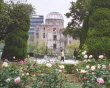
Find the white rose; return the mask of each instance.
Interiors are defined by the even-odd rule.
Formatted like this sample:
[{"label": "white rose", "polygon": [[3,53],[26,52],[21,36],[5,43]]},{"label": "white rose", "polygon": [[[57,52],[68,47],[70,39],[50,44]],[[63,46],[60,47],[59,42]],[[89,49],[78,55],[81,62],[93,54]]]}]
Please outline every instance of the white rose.
[{"label": "white rose", "polygon": [[62,70],[58,70],[58,72],[62,72]]},{"label": "white rose", "polygon": [[88,56],[86,55],[84,55],[84,58],[88,58]]},{"label": "white rose", "polygon": [[79,71],[79,69],[76,69],[76,71]]},{"label": "white rose", "polygon": [[88,60],[84,60],[84,62],[88,62]]},{"label": "white rose", "polygon": [[65,68],[64,65],[59,65],[59,66],[60,69],[64,69]]},{"label": "white rose", "polygon": [[49,69],[50,67],[51,69],[52,65],[51,63],[47,63],[46,65]]},{"label": "white rose", "polygon": [[78,64],[75,63],[74,65],[76,66]]},{"label": "white rose", "polygon": [[5,80],[7,81],[5,82],[10,82],[11,79],[9,78]]},{"label": "white rose", "polygon": [[95,66],[91,66],[91,70],[95,70],[96,67]]},{"label": "white rose", "polygon": [[91,55],[89,55],[90,60],[92,58],[94,57]]},{"label": "white rose", "polygon": [[7,62],[3,62],[2,67],[8,67],[8,63]]},{"label": "white rose", "polygon": [[87,73],[87,71],[83,70],[81,70],[80,73]]},{"label": "white rose", "polygon": [[24,74],[21,75],[24,76]]},{"label": "white rose", "polygon": [[98,64],[98,68],[101,68],[101,66],[102,65]]},{"label": "white rose", "polygon": [[102,59],[105,57],[103,55],[99,55],[99,58]]},{"label": "white rose", "polygon": [[26,75],[29,75],[29,73],[26,73]]},{"label": "white rose", "polygon": [[88,62],[91,62],[90,58],[89,60],[88,58]]},{"label": "white rose", "polygon": [[27,57],[29,58],[31,56],[28,55]]},{"label": "white rose", "polygon": [[15,59],[15,56],[12,58]]},{"label": "white rose", "polygon": [[106,68],[106,65],[102,65],[102,68]]},{"label": "white rose", "polygon": [[85,55],[87,52],[87,51],[85,51],[81,53],[83,54],[81,55]]},{"label": "white rose", "polygon": [[91,67],[88,65],[86,65],[86,68],[89,69]]}]

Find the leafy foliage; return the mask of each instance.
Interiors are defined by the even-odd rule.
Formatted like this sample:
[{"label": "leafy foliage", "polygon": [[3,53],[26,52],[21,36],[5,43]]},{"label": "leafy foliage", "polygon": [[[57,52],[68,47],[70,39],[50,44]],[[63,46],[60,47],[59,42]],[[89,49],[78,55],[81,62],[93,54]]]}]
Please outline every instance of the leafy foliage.
[{"label": "leafy foliage", "polygon": [[[66,77],[65,79],[64,69],[59,68],[60,64],[54,64],[48,63],[40,65],[33,61],[32,58],[27,58],[27,60],[26,61],[14,62],[4,62],[0,61],[0,87],[3,88],[16,88],[14,87],[19,88],[42,88],[40,87],[45,88],[65,88],[64,85],[65,87]],[[19,82],[15,81],[16,77],[17,79],[19,76],[20,80]],[[49,65],[47,67],[47,64],[51,64]],[[17,60],[16,57],[15,60]]]},{"label": "leafy foliage", "polygon": [[66,48],[69,52],[67,52],[73,56],[74,49],[77,48],[78,49],[80,44],[78,40],[76,42],[75,40],[72,44],[68,44]]},{"label": "leafy foliage", "polygon": [[9,31],[8,30],[8,26],[10,22],[10,18],[8,14],[8,5],[7,4],[2,1],[4,0],[0,0],[0,40],[5,40],[3,39],[7,36],[6,35]]},{"label": "leafy foliage", "polygon": [[14,55],[16,58],[21,59],[23,60],[26,56],[27,52],[27,45],[28,33],[30,22],[29,13],[30,15],[30,10],[27,10],[28,4],[23,4],[19,3],[15,4],[13,3],[9,5],[10,9],[9,7],[9,16],[11,21],[9,25],[8,26],[8,31],[10,31],[7,35],[5,39],[5,45],[2,56],[2,59],[6,59],[14,61],[13,60]]},{"label": "leafy foliage", "polygon": [[110,34],[110,9],[106,8],[96,8],[98,9],[94,10],[89,18],[89,26],[88,35],[86,41],[85,45],[86,44],[87,45],[88,53],[92,54],[97,57],[99,54],[105,53],[107,57],[110,57],[110,53],[109,55],[110,49],[110,45],[109,47],[110,43],[110,38],[109,40]]},{"label": "leafy foliage", "polygon": [[88,19],[90,6],[91,0],[77,0],[76,4],[75,2],[71,2],[70,12],[68,13],[66,13],[66,15],[68,18],[72,18],[71,22],[69,22],[67,27],[64,32],[65,35],[69,34],[70,35],[74,38],[79,38],[80,40],[80,48],[82,48],[82,44],[83,45],[87,35],[88,23]]},{"label": "leafy foliage", "polygon": [[[93,59],[86,59],[82,61],[78,64],[76,66],[76,72],[77,70],[76,74],[81,77],[80,81],[83,83],[82,88],[109,88],[110,84],[109,86],[110,82],[109,84],[110,80],[109,78],[110,74],[109,76],[110,72],[110,68],[109,70],[110,66],[109,64],[110,62],[107,58],[101,59],[100,58],[97,62],[96,60],[92,58]],[[98,80],[99,78],[103,80],[102,83],[101,85],[100,82]]]}]

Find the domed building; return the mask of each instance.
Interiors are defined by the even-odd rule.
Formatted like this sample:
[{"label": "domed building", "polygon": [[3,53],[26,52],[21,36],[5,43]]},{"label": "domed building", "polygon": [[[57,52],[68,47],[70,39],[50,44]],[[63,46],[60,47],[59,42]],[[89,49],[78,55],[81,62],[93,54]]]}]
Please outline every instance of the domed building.
[{"label": "domed building", "polygon": [[60,13],[56,12],[52,12],[47,15],[45,23],[48,25],[54,25],[64,27],[64,22],[63,17]]},{"label": "domed building", "polygon": [[43,41],[45,42],[45,47],[50,50],[51,50],[51,53],[55,53],[53,54],[59,53],[62,48],[64,51],[64,48],[68,42],[68,38],[65,37],[62,33],[62,32],[64,28],[64,20],[62,15],[58,12],[50,12],[46,17],[45,24],[40,24],[36,26],[35,31],[35,42],[36,42],[40,43],[38,42]]}]

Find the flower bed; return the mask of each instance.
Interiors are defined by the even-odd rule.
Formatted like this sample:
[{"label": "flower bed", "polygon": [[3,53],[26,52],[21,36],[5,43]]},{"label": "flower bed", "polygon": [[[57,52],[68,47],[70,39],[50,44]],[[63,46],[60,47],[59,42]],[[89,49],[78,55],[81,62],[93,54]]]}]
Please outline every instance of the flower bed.
[{"label": "flower bed", "polygon": [[[85,88],[110,88],[110,60],[106,58],[102,55],[100,55],[98,60],[94,59],[92,55],[89,56],[85,55],[84,56],[84,57],[82,61],[80,61],[80,63],[75,66],[76,71],[76,75],[80,77],[80,81],[81,81],[83,85],[82,87]],[[87,59],[84,59],[85,58]]]},{"label": "flower bed", "polygon": [[64,66],[59,64],[55,64],[47,63],[42,65],[38,65],[37,63],[33,61],[31,62],[27,61],[13,62],[4,62],[0,61],[0,88],[64,88],[64,86],[66,79],[64,72]]}]

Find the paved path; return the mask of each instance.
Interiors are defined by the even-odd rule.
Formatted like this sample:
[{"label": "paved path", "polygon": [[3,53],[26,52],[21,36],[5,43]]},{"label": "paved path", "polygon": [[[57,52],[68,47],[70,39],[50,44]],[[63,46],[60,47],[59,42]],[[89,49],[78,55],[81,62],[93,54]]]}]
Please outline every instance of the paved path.
[{"label": "paved path", "polygon": [[35,59],[35,61],[39,64],[44,64],[48,62],[55,63],[55,62],[58,63],[56,62],[63,64],[76,64],[80,62],[78,60],[74,61],[76,60],[64,60],[64,62],[59,60],[56,58],[50,58],[52,59],[47,58],[45,59]]}]

